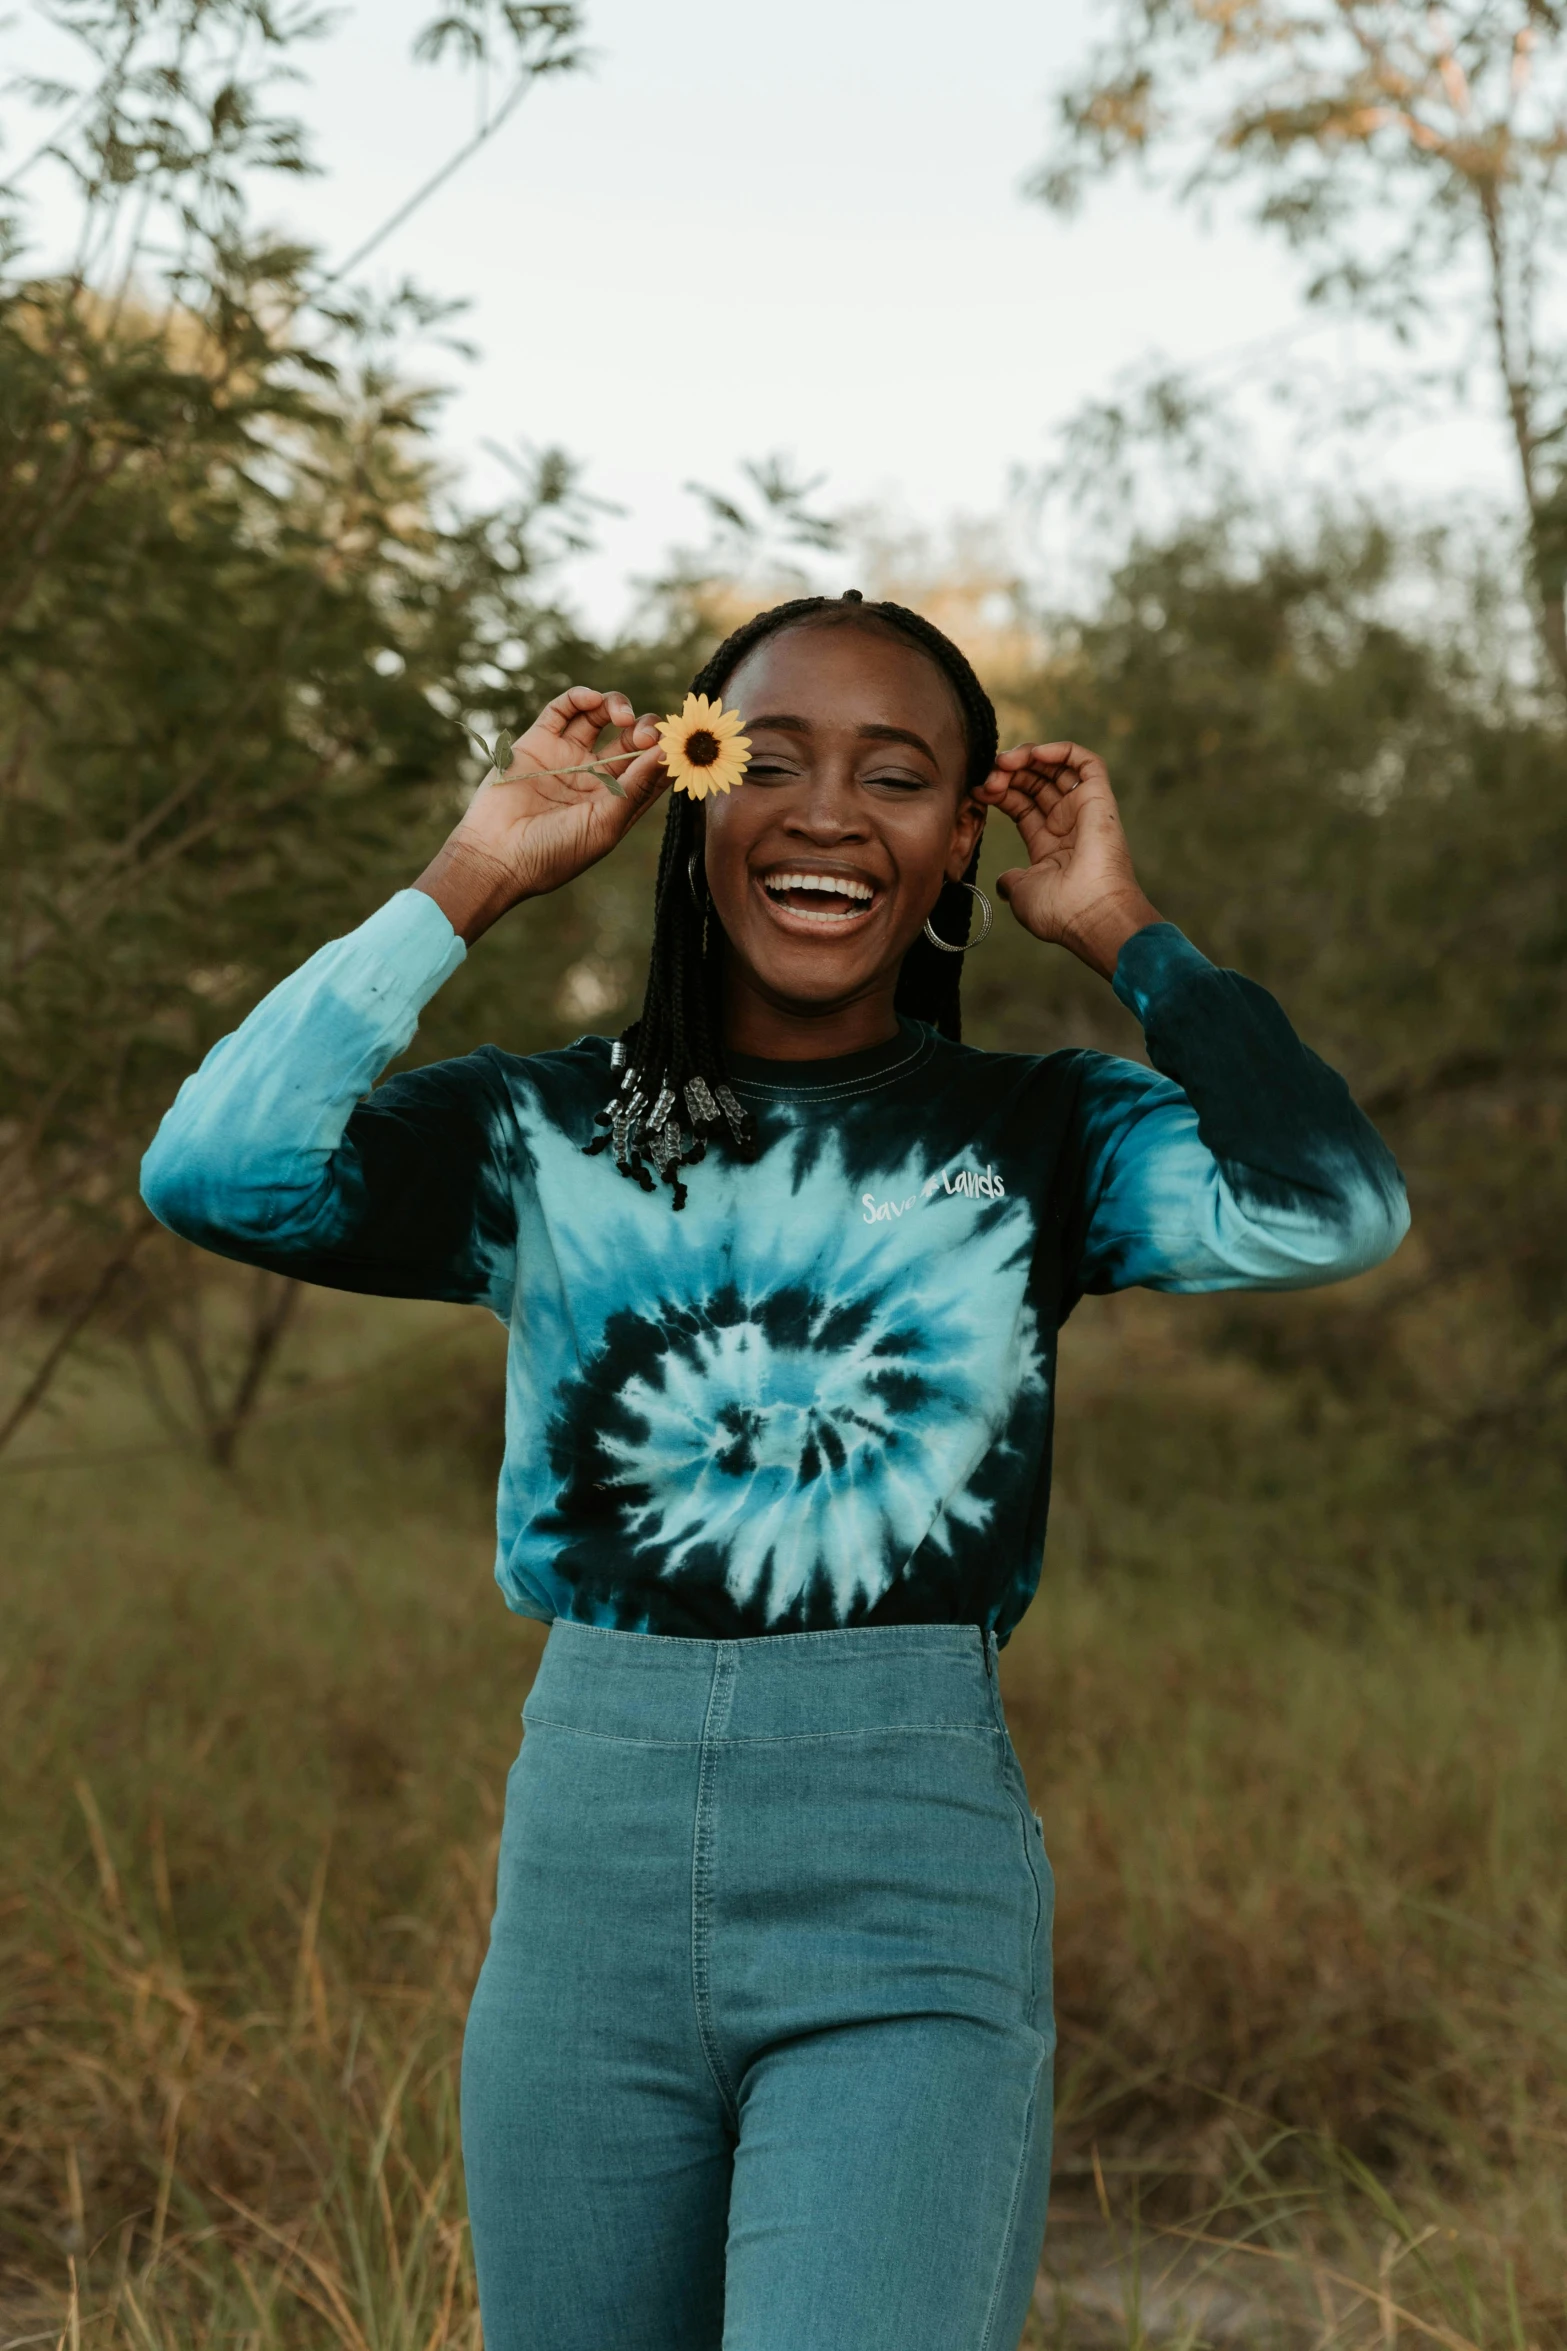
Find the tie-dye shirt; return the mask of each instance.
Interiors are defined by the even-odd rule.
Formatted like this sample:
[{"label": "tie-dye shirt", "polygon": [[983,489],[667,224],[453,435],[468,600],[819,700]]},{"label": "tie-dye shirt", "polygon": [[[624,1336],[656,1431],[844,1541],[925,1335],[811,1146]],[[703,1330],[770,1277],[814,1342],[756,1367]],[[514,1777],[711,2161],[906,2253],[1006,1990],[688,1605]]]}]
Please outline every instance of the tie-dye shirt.
[{"label": "tie-dye shirt", "polygon": [[466,950],[430,897],[407,890],[276,988],[183,1086],[143,1165],[144,1197],[165,1224],[211,1250],[330,1287],[487,1304],[509,1327],[505,1457],[498,1496],[498,1582],[517,1612],[709,1639],[892,1621],[978,1622],[1006,1639],[1035,1590],[1046,1528],[1057,1329],[1084,1291],[1303,1287],[1344,1278],[1388,1256],[1409,1222],[1398,1168],[1338,1077],[1304,1047],[1268,993],[1205,960],[1172,925],[1150,925],[1123,946],[1114,987],[1143,1023],[1153,1069],[1082,1049],[1035,1057],[962,1048],[913,1023],[875,1050],[822,1063],[734,1063],[762,1148],[751,1166],[710,1151],[677,1215],[663,1186],[648,1195],[583,1148],[611,1085],[606,1039],[523,1058],[490,1047],[376,1082]]}]

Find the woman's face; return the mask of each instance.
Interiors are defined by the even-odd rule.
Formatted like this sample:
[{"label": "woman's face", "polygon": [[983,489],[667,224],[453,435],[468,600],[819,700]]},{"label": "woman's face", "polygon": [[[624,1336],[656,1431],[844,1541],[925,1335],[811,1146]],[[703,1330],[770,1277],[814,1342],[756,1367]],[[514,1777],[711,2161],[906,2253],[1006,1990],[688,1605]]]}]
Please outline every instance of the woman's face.
[{"label": "woman's face", "polygon": [[977,841],[984,814],[964,790],[967,754],[957,697],[940,669],[915,647],[873,627],[837,622],[795,627],[764,641],[735,669],[723,699],[741,711],[753,749],[744,786],[704,804],[706,878],[729,948],[729,973],[773,1004],[821,1012],[893,987],[902,958],[933,908],[944,880],[962,875]]}]

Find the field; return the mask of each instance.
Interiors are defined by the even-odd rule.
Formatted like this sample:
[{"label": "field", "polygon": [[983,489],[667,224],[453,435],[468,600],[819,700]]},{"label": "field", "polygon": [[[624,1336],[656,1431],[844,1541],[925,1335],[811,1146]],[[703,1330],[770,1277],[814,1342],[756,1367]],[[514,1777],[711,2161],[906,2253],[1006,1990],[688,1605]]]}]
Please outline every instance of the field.
[{"label": "field", "polygon": [[[1567,1678],[1559,1603],[1561,1500],[1550,1465],[1455,1469],[1305,1385],[1195,1347],[1200,1312],[1146,1300],[1085,1308],[1067,1334],[1057,1510],[1040,1598],[1003,1659],[1005,1699],[1057,1868],[1061,2147],[1051,2239],[1030,2340],[1037,2345],[1265,2344],[1567,2345],[1567,1897]],[[221,2343],[421,2351],[478,2343],[457,2153],[454,2063],[466,1995],[482,1951],[503,1781],[540,1632],[506,1616],[488,1579],[499,1333],[457,1312],[313,1297],[235,1475],[214,1472],[163,1438],[126,1366],[102,1352],[0,1468],[0,1551],[7,1562],[0,1801],[0,2001],[5,2012],[0,2340],[139,2351]]]}]

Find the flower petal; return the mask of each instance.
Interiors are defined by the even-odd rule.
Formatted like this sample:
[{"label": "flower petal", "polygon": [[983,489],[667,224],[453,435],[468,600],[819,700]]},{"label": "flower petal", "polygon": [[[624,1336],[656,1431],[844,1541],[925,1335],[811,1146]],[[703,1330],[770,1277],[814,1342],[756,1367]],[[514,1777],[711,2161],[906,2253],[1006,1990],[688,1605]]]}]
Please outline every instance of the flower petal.
[{"label": "flower petal", "polygon": [[[681,711],[656,722],[661,754],[673,788],[685,791],[693,800],[701,800],[711,792],[728,792],[744,779],[751,749],[750,739],[739,732],[744,722],[740,712],[726,710],[719,699],[688,692]],[[694,736],[701,734],[716,740],[719,755],[702,763],[691,758],[689,747]]]}]

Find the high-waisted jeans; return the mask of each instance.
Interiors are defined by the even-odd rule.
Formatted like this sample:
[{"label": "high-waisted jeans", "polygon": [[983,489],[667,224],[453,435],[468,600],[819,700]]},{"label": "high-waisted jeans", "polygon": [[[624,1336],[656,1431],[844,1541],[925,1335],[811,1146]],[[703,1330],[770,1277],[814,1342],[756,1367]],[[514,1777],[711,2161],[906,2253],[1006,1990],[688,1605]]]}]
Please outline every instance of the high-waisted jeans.
[{"label": "high-waisted jeans", "polygon": [[510,1775],[493,1934],[468,2021],[462,2077],[463,2142],[487,2351],[1016,2351],[1044,2234],[1051,2124],[1050,1870],[998,1700],[995,1643],[970,1626],[889,1626],[712,1643],[555,1623],[524,1715],[526,1739]]}]

